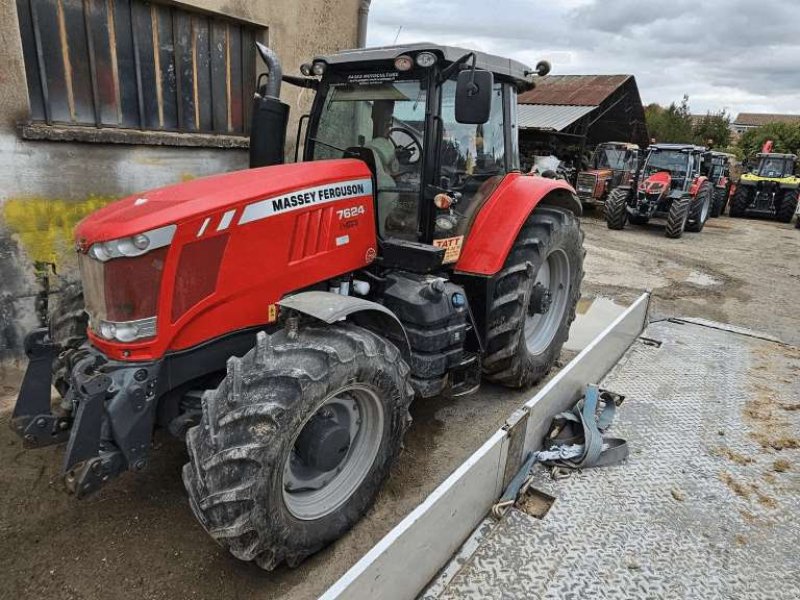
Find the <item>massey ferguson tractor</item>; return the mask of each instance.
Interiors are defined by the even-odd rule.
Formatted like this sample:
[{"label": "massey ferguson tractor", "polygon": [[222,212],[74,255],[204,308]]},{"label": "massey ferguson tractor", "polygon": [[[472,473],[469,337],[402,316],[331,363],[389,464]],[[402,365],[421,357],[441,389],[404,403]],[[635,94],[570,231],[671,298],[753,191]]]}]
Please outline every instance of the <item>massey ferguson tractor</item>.
[{"label": "massey ferguson tractor", "polygon": [[714,151],[709,151],[706,156],[706,162],[708,165],[707,174],[714,187],[713,191],[711,208],[709,216],[713,218],[719,217],[725,211],[728,201],[732,184],[730,176],[731,162],[736,159],[733,155],[726,153]]},{"label": "massey ferguson tractor", "polygon": [[621,185],[629,185],[637,168],[639,160],[639,145],[623,142],[606,142],[598,145],[593,153],[591,162],[590,169],[579,173],[576,180],[576,190],[581,201],[585,205],[602,205],[612,190]]},{"label": "massey ferguson tractor", "polygon": [[[192,511],[212,537],[235,556],[269,570],[284,562],[294,565],[342,535],[367,512],[397,456],[410,421],[409,404],[441,395],[457,396],[474,391],[483,379],[522,389],[540,380],[554,364],[573,320],[583,274],[581,203],[568,183],[519,173],[515,98],[550,67],[541,62],[534,72],[516,61],[431,43],[340,52],[301,66],[302,76],[281,75],[280,63],[268,48],[258,45],[269,72],[254,99],[250,170],[213,176],[132,195],[91,214],[76,227],[75,238],[82,284],[65,288],[47,329],[34,330],[25,340],[29,364],[11,420],[28,448],[66,442],[63,467],[67,489],[80,498],[97,490],[122,472],[147,469],[155,427],[185,438],[189,459],[182,472]],[[281,81],[317,92],[304,136],[303,162],[282,164],[289,107],[278,99]],[[51,382],[62,397],[51,409]]]},{"label": "massey ferguson tractor", "polygon": [[795,171],[797,159],[796,155],[762,152],[757,155],[757,166],[753,171],[742,175],[737,183],[735,192],[731,200],[729,213],[731,217],[760,216],[771,218],[784,223],[789,223],[795,213],[798,203],[798,191],[800,187],[800,178],[795,175]]},{"label": "massey ferguson tractor", "polygon": [[627,221],[639,225],[648,223],[651,219],[666,219],[665,235],[670,238],[680,238],[684,231],[700,232],[709,216],[713,192],[713,184],[702,172],[702,163],[706,148],[699,146],[684,144],[656,144],[648,147],[643,167],[638,171],[632,185],[618,187],[610,193],[605,206],[606,221],[609,229],[622,230]]}]

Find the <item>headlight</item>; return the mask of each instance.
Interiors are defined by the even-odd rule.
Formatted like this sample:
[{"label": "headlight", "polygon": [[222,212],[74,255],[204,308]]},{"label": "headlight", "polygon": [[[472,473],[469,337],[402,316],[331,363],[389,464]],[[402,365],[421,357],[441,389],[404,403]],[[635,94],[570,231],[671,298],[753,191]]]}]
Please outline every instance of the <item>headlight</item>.
[{"label": "headlight", "polygon": [[93,244],[86,253],[91,257],[102,262],[117,258],[139,256],[149,251],[169,245],[172,241],[176,228],[174,224],[127,237]]},{"label": "headlight", "polygon": [[432,66],[436,63],[436,57],[433,53],[429,52],[420,52],[416,57],[416,62],[419,66],[424,68],[428,68]]},{"label": "headlight", "polygon": [[308,77],[308,76],[312,76],[313,74],[312,66],[308,63],[303,63],[300,67],[301,74]]},{"label": "headlight", "polygon": [[324,74],[326,68],[326,64],[323,62],[315,62],[312,67],[312,71],[314,75],[321,76]]},{"label": "headlight", "polygon": [[394,63],[395,68],[399,71],[406,71],[410,70],[413,66],[414,62],[410,56],[406,55],[402,55],[395,58]]},{"label": "headlight", "polygon": [[147,318],[132,321],[118,322],[100,320],[94,329],[104,339],[122,342],[132,342],[138,339],[154,337],[156,333],[156,317]]}]

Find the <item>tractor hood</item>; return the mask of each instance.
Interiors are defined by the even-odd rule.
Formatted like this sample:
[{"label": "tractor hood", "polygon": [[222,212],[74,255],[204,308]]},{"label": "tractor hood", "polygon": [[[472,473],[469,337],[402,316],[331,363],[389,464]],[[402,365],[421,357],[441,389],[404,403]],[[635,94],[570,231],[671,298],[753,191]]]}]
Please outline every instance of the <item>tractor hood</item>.
[{"label": "tractor hood", "polygon": [[665,171],[659,171],[645,179],[640,185],[639,190],[649,194],[661,194],[669,191],[671,183],[671,177],[669,173]]},{"label": "tractor hood", "polygon": [[281,197],[295,190],[312,189],[316,186],[348,180],[370,178],[370,170],[362,161],[351,158],[270,166],[205,177],[132,195],[110,204],[84,218],[76,227],[75,238],[78,246],[84,250],[94,243],[131,236],[170,225],[180,226],[185,221],[214,214],[265,199]]}]

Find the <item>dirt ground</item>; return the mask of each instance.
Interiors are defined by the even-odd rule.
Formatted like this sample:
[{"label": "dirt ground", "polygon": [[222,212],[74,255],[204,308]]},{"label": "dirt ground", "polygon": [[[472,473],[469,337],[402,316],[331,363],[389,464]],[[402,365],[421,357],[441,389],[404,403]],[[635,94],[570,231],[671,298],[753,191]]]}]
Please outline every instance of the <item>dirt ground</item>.
[{"label": "dirt ground", "polygon": [[[23,451],[20,441],[7,426],[20,371],[9,364],[0,373],[0,598],[123,598],[313,598],[323,591],[429,493],[532,393],[514,393],[489,385],[471,397],[455,400],[435,400],[416,404],[411,411],[415,421],[406,440],[406,449],[372,510],[350,534],[293,570],[285,568],[269,573],[239,562],[211,542],[190,513],[179,474],[186,457],[181,442],[158,434],[150,468],[142,474],[127,473],[90,499],[77,501],[65,494],[59,476],[62,448]],[[627,305],[645,288],[653,291],[653,316],[695,316],[765,331],[800,346],[797,305],[800,288],[800,232],[787,225],[764,221],[712,219],[701,234],[686,234],[681,240],[666,240],[660,227],[631,227],[618,233],[607,230],[604,223],[591,214],[583,222],[586,235],[584,297],[602,296]]]}]

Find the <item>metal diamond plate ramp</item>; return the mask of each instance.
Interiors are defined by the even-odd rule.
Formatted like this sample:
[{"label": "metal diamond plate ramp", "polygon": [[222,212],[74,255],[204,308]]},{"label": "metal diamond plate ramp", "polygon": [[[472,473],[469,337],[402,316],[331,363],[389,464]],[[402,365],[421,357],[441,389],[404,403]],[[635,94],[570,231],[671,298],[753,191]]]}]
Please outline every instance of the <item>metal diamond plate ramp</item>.
[{"label": "metal diamond plate ramp", "polygon": [[624,465],[576,473],[564,480],[553,481],[544,470],[537,472],[537,487],[557,497],[551,509],[541,520],[514,508],[500,523],[487,520],[422,597],[447,599],[522,598],[570,599],[663,598],[800,599],[800,382],[800,349],[706,324],[664,321],[651,324],[601,384],[626,396],[610,434],[627,439],[633,451]]}]

